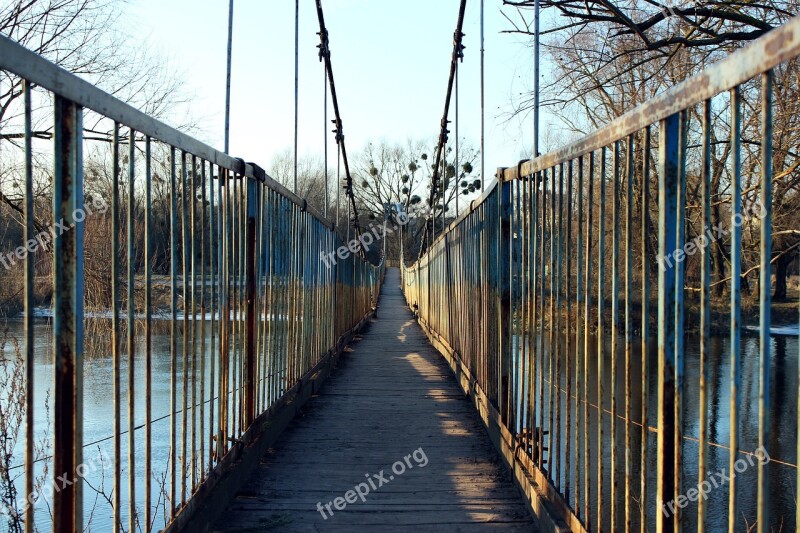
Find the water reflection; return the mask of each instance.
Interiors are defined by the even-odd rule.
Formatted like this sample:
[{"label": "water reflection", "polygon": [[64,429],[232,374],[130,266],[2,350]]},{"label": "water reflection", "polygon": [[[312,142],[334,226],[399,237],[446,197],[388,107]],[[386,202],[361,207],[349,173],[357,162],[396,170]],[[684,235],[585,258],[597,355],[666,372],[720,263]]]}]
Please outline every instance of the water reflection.
[{"label": "water reflection", "polygon": [[[798,355],[798,337],[783,335],[772,335],[770,343],[770,379],[771,391],[766,450],[771,458],[769,465],[770,523],[773,528],[791,528],[795,521],[796,501]],[[655,492],[656,464],[657,354],[655,340],[649,343],[647,353],[650,375],[643,377],[641,367],[641,339],[635,339],[632,350],[630,399],[632,415],[631,433],[632,487],[633,501],[629,502],[634,520],[634,528],[639,528],[641,453],[642,387],[645,382],[649,385],[648,408],[650,429],[646,435],[648,492],[645,504],[648,528],[654,530],[657,509]],[[707,359],[708,436],[707,469],[710,476],[716,473],[729,475],[730,403],[731,360],[729,338],[717,336],[709,339]],[[568,359],[564,354],[566,339],[562,338],[562,374],[560,378],[561,443],[559,483],[563,490],[570,486],[569,499],[573,507],[584,508],[584,427],[575,427],[575,353],[576,339],[574,335],[569,339],[570,353]],[[700,380],[700,336],[687,336],[685,346],[685,377],[683,403],[683,468],[682,493],[697,487],[698,475]],[[741,452],[755,452],[758,447],[759,342],[757,332],[747,331],[742,337],[739,435]],[[625,497],[625,345],[622,337],[617,350],[617,482],[617,524],[624,524]],[[590,403],[588,444],[590,456],[589,472],[591,512],[596,514],[598,457],[597,386],[598,367],[596,338],[590,338],[588,398]],[[755,522],[757,468],[749,465],[758,460],[751,457],[747,468],[737,476],[738,520],[736,529],[744,531]],[[729,484],[725,483],[707,493],[706,528],[711,531],[727,531]],[[602,446],[604,510],[604,526],[610,527],[611,475],[611,415],[607,412],[603,416],[604,436]],[[604,381],[604,410],[610,411],[612,355],[609,338],[603,349]],[[680,511],[685,530],[696,531],[697,502],[690,502]],[[578,462],[578,479],[567,480],[565,474],[565,438],[571,439],[571,464]],[[570,390],[573,396],[567,403],[566,363],[572,365]],[[544,387],[548,387],[549,347],[545,345]],[[546,430],[550,417],[546,391],[544,413],[534,412],[537,419],[543,414]],[[519,398],[528,397],[529,389],[521,383],[516,393]],[[577,345],[581,347],[580,373],[583,374],[582,350],[584,339],[578,334]],[[581,378],[579,412],[583,416],[583,378]],[[573,428],[566,428],[566,411],[569,407]],[[517,413],[527,418],[526,406],[521,401]],[[580,484],[580,503],[576,502],[575,484]]]},{"label": "water reflection", "polygon": [[[791,528],[795,514],[797,434],[798,337],[781,335],[772,337],[770,346],[772,391],[767,450],[770,456],[770,520],[773,527]],[[728,338],[711,337],[707,364],[708,384],[708,434],[711,444],[707,456],[708,473],[728,472],[729,456],[726,447],[730,437],[730,382],[731,368]],[[85,361],[84,443],[101,441],[87,448],[86,457],[96,455],[98,447],[113,457],[113,441],[106,440],[113,428],[112,371],[111,358],[96,358]],[[153,470],[156,476],[166,471],[169,452],[170,368],[170,336],[161,334],[153,336],[153,418],[160,421],[153,423]],[[683,471],[684,492],[697,485],[699,420],[699,337],[687,337],[685,360]],[[752,331],[742,338],[741,404],[739,424],[741,450],[752,451],[757,449],[758,407],[758,339]],[[35,426],[37,436],[50,434],[46,401],[53,379],[50,333],[45,323],[37,323],[35,342]],[[736,530],[743,530],[754,523],[756,514],[756,468],[748,468],[738,478],[739,519]],[[709,492],[706,524],[709,531],[726,531],[729,486],[726,484]],[[583,427],[575,427],[575,399],[569,401],[574,427],[566,428],[566,394],[560,394],[562,439],[572,439],[572,464],[575,464],[576,442],[581,443],[578,473],[581,486],[579,495],[583,507]],[[633,420],[639,422],[642,416],[641,342],[634,341],[631,370],[631,407]],[[649,529],[654,530],[655,516],[656,432],[647,431],[649,495],[645,504]],[[631,448],[633,485],[631,506],[634,519],[634,527],[638,529],[641,429],[632,425]],[[611,442],[610,417],[606,413],[603,420],[605,437],[602,448],[605,526],[610,526],[610,480]],[[591,509],[595,509],[597,498],[597,410],[591,407],[588,444],[591,459],[589,471]],[[84,498],[87,517],[96,504],[91,530],[106,531],[111,529],[111,507],[88,491]],[[656,427],[657,385],[657,355],[654,341],[648,348],[650,427]],[[619,487],[617,493],[620,524],[624,513],[624,420],[619,419],[617,425]],[[622,343],[617,354],[617,390],[618,414],[622,417],[625,411],[625,347]],[[144,499],[144,431],[136,430],[137,473],[137,500],[140,506]],[[588,395],[592,404],[597,401],[597,339],[589,338],[590,345],[596,351],[590,354]],[[609,339],[603,351],[605,408],[610,409],[611,353]],[[88,481],[109,491],[113,478],[109,471],[89,473]],[[691,503],[682,513],[686,530],[696,530],[697,503]],[[127,360],[122,360],[122,428],[127,429],[126,408]],[[49,531],[48,507],[36,506],[37,526],[43,531]],[[8,322],[9,333],[22,339],[22,322]],[[22,462],[24,442],[21,438],[14,449],[15,462]],[[576,507],[576,479],[570,479],[570,502]],[[144,365],[137,363],[135,381],[144,384]],[[576,338],[571,337],[569,363],[575,365]],[[143,386],[135,391],[136,405],[144,406],[144,390]],[[206,391],[212,359],[206,351]],[[159,483],[154,481],[152,498],[154,503],[159,499]],[[137,409],[135,423],[144,424],[144,409]],[[122,502],[127,501],[127,484],[125,480],[122,487]],[[122,457],[127,458],[127,440],[122,438]],[[565,370],[560,379],[562,391],[567,389]],[[181,357],[176,363],[178,375],[182,376]],[[37,463],[37,475],[48,462]],[[123,506],[123,521],[127,523],[127,506]],[[519,397],[527,397],[528,389],[518,391]],[[567,482],[562,469],[561,486],[566,487]],[[128,476],[123,460],[123,481]],[[583,339],[578,335],[578,346],[583,346]],[[3,356],[10,356],[8,345]],[[178,379],[179,398],[182,384]],[[560,461],[565,464],[563,449]],[[16,481],[22,487],[22,477]]]}]

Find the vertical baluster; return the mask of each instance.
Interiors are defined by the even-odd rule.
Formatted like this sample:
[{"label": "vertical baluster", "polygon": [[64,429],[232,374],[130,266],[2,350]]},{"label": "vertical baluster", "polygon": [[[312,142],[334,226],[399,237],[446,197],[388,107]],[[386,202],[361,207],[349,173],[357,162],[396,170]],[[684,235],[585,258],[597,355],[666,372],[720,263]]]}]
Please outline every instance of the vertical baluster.
[{"label": "vertical baluster", "polygon": [[561,492],[562,462],[562,429],[561,425],[562,417],[561,392],[562,354],[562,283],[563,241],[564,237],[563,214],[564,179],[564,166],[562,162],[559,166],[558,189],[558,199],[556,257],[556,301],[555,308],[557,312],[555,319],[555,349],[554,353],[556,362],[555,380],[552,384],[554,393],[555,405],[555,436],[554,445],[551,451],[555,459],[554,464],[554,477],[556,488]]},{"label": "vertical baluster", "polygon": [[187,480],[188,474],[187,470],[191,465],[187,463],[188,445],[188,420],[189,412],[188,395],[189,380],[190,318],[190,293],[189,280],[191,264],[190,221],[189,207],[190,208],[187,160],[187,152],[181,151],[181,180],[182,244],[183,272],[182,279],[183,301],[183,339],[182,346],[183,350],[182,367],[183,384],[182,391],[182,420],[181,431],[182,435],[181,472],[181,506],[185,505],[187,498]]},{"label": "vertical baluster", "polygon": [[643,156],[641,218],[640,224],[641,248],[642,259],[641,282],[641,356],[642,394],[641,398],[642,420],[640,471],[640,533],[646,533],[647,529],[646,513],[648,500],[647,474],[649,465],[647,460],[648,456],[649,416],[648,412],[649,392],[649,381],[650,377],[647,351],[649,339],[650,296],[649,263],[649,233],[648,229],[649,215],[650,160],[651,138],[650,127],[644,129]]},{"label": "vertical baluster", "polygon": [[237,424],[241,417],[240,392],[240,375],[239,366],[241,347],[241,319],[242,309],[241,305],[242,281],[240,251],[243,246],[242,239],[243,234],[241,230],[241,210],[242,204],[240,195],[241,183],[244,177],[236,170],[233,175],[230,210],[232,247],[229,252],[231,262],[232,304],[231,333],[232,333],[231,348],[232,363],[230,367],[230,386],[232,393],[229,410],[231,419],[230,432],[230,438],[237,439],[240,435]]},{"label": "vertical baluster", "polygon": [[181,196],[181,233],[182,237],[181,256],[183,260],[182,265],[183,274],[181,287],[183,291],[183,355],[181,367],[181,374],[183,378],[183,386],[181,390],[181,463],[180,467],[181,497],[181,507],[186,503],[186,468],[187,432],[188,422],[187,418],[189,406],[187,398],[189,386],[189,288],[187,284],[189,276],[189,257],[187,253],[189,246],[189,230],[187,200],[188,187],[186,183],[187,178],[186,161],[186,152],[181,151],[181,170],[180,174]]},{"label": "vertical baluster", "polygon": [[[82,421],[79,417],[80,402],[77,398],[83,394],[80,385],[83,349],[82,342],[83,318],[83,270],[82,221],[76,220],[76,212],[83,200],[82,137],[82,107],[56,95],[54,102],[55,125],[54,134],[53,218],[74,231],[56,232],[53,245],[54,298],[53,347],[55,382],[53,392],[54,410],[53,465],[54,476],[75,474],[80,456]],[[53,532],[75,532],[82,513],[77,487],[73,485],[53,494]]]},{"label": "vertical baluster", "polygon": [[171,259],[170,266],[171,313],[170,330],[170,449],[170,516],[175,516],[177,497],[176,490],[177,458],[176,414],[177,410],[177,289],[178,227],[176,173],[176,151],[174,147],[170,147],[170,231],[171,235],[170,248]]},{"label": "vertical baluster", "polygon": [[221,169],[217,167],[218,176],[214,176],[214,164],[209,162],[208,219],[209,266],[210,276],[210,308],[209,383],[209,446],[208,450],[209,458],[207,467],[209,474],[212,470],[214,465],[214,446],[215,424],[218,420],[215,409],[216,405],[215,399],[220,390],[215,387],[216,374],[220,353],[216,343],[216,319],[219,308],[217,300],[217,274],[219,266],[216,245],[218,245],[220,234],[215,223],[215,181],[219,184]]},{"label": "vertical baluster", "polygon": [[[35,257],[30,253],[25,256],[24,330],[25,334],[25,493],[27,499],[28,495],[34,494],[34,455],[35,451],[34,432],[34,393],[35,387],[34,360],[34,305]],[[24,79],[22,88],[24,103],[24,169],[25,181],[24,238],[26,244],[35,238],[34,215],[32,142],[32,116],[31,83]],[[25,506],[25,533],[33,533],[35,529],[34,520],[34,506],[28,502]]]},{"label": "vertical baluster", "polygon": [[122,528],[121,513],[121,395],[120,389],[121,375],[120,369],[121,365],[120,342],[121,325],[120,314],[121,309],[120,288],[119,240],[120,230],[120,186],[119,182],[121,173],[120,158],[120,124],[114,123],[112,146],[113,168],[112,230],[112,297],[113,301],[112,320],[112,347],[114,422],[114,477],[113,488],[114,532]]},{"label": "vertical baluster", "polygon": [[[685,274],[685,261],[678,261],[675,266],[676,276],[675,289],[676,293],[675,310],[675,395],[674,399],[675,419],[675,452],[674,485],[676,495],[682,492],[682,455],[683,433],[683,392],[684,370],[684,314],[685,302],[684,298]],[[688,113],[685,109],[680,115],[679,151],[678,172],[678,218],[677,239],[674,250],[684,250],[686,230],[686,160],[688,129]],[[681,530],[682,515],[681,508],[677,506],[674,515],[674,526],[677,531]]]},{"label": "vertical baluster", "polygon": [[279,285],[278,256],[279,249],[275,234],[278,228],[279,212],[275,193],[271,190],[267,190],[269,250],[269,272],[268,276],[269,292],[268,302],[269,308],[268,321],[268,342],[269,346],[268,357],[268,391],[267,398],[270,405],[275,401],[277,339],[279,322],[280,317],[278,311],[277,297],[280,289]]},{"label": "vertical baluster", "polygon": [[541,278],[539,290],[540,294],[539,303],[540,328],[539,337],[539,360],[537,385],[539,398],[538,407],[537,449],[538,453],[537,463],[540,469],[545,470],[544,457],[544,416],[545,404],[544,387],[545,349],[544,339],[545,335],[545,281],[550,272],[546,269],[545,260],[546,241],[549,237],[546,224],[547,216],[547,170],[542,170],[541,175],[542,180],[541,189],[541,243],[539,257],[541,274]]},{"label": "vertical baluster", "polygon": [[[587,376],[581,373],[582,368],[581,333],[581,302],[586,299],[583,282],[583,251],[584,217],[583,203],[584,195],[584,157],[580,156],[577,161],[577,168],[578,174],[575,201],[578,212],[577,228],[576,259],[575,265],[576,275],[575,319],[574,323],[575,335],[575,408],[574,438],[575,446],[575,485],[574,508],[578,517],[586,518],[581,505],[581,489],[586,490],[587,484],[582,485],[581,462],[581,443],[586,449],[586,442],[587,432],[581,432],[583,422],[582,415],[585,419],[585,412],[581,408],[581,385],[586,382]],[[585,473],[587,466],[584,462],[583,469]]]},{"label": "vertical baluster", "polygon": [[[541,352],[537,349],[539,336],[537,320],[540,318],[537,314],[539,277],[541,277],[539,246],[539,235],[540,227],[538,213],[539,184],[541,175],[539,171],[530,176],[531,181],[529,219],[531,241],[529,249],[530,291],[530,306],[528,336],[528,341],[531,358],[529,373],[529,386],[528,415],[529,423],[528,448],[533,462],[538,462],[538,457],[534,450],[538,449],[538,441],[537,410],[541,407],[537,404],[536,397],[537,390],[536,385],[539,374],[538,366],[541,359]],[[467,246],[468,244],[469,234],[465,238]]]},{"label": "vertical baluster", "polygon": [[[701,258],[701,320],[699,398],[699,442],[698,465],[698,487],[706,482],[707,470],[707,446],[708,426],[707,413],[708,401],[707,397],[708,375],[708,345],[710,334],[710,309],[711,257],[707,246],[700,246]],[[706,100],[703,105],[702,126],[702,174],[701,199],[703,212],[702,217],[702,230],[705,239],[711,228],[711,201],[710,197],[711,179],[711,101]],[[698,514],[697,521],[698,533],[703,533],[705,529],[705,497],[698,497]]]},{"label": "vertical baluster", "polygon": [[555,433],[555,409],[554,402],[558,400],[554,390],[556,377],[554,370],[555,363],[557,338],[555,330],[555,295],[557,286],[556,279],[556,245],[557,241],[556,228],[556,204],[557,186],[556,176],[557,170],[554,166],[551,170],[550,205],[549,232],[549,263],[548,267],[549,281],[549,316],[548,320],[549,334],[548,367],[548,454],[547,471],[549,479],[556,485],[554,474],[557,461],[554,456],[558,451],[554,441]]},{"label": "vertical baluster", "polygon": [[[770,332],[772,228],[772,181],[773,177],[772,140],[773,114],[772,106],[774,73],[771,69],[762,75],[761,157],[761,214],[759,300],[760,313],[759,334],[759,396],[758,435],[759,453],[765,452],[770,436],[770,347],[771,343]],[[769,470],[767,462],[760,455],[758,469],[757,512],[757,533],[765,533],[770,530],[769,517],[769,490],[768,486]]]},{"label": "vertical baluster", "polygon": [[270,207],[269,202],[269,188],[264,187],[261,192],[262,198],[259,204],[260,213],[259,222],[259,240],[261,244],[261,250],[259,254],[259,263],[264,272],[259,278],[259,284],[263,284],[263,290],[261,294],[263,306],[259,329],[261,341],[259,368],[259,391],[260,405],[257,410],[259,414],[265,412],[270,404],[267,395],[268,373],[268,352],[269,326],[271,322],[269,317],[270,309],[268,296],[270,288],[269,283],[270,277],[269,254],[271,248],[269,238],[269,228],[268,224]]},{"label": "vertical baluster", "polygon": [[136,317],[135,288],[136,261],[135,252],[135,211],[136,207],[135,196],[135,142],[136,132],[130,128],[128,147],[128,198],[127,251],[127,345],[128,367],[128,455],[129,531],[134,531],[136,526],[135,487],[135,374],[135,321]]},{"label": "vertical baluster", "polygon": [[247,183],[247,202],[246,251],[245,281],[246,285],[246,321],[244,375],[245,376],[243,397],[244,407],[244,417],[242,425],[243,430],[249,427],[255,419],[256,381],[256,354],[255,333],[257,308],[256,303],[256,278],[258,270],[256,262],[256,219],[258,202],[259,183],[254,179],[246,179]]},{"label": "vertical baluster", "polygon": [[592,238],[595,173],[594,168],[594,152],[588,154],[588,191],[586,196],[587,206],[586,240],[585,259],[585,287],[584,328],[583,370],[584,380],[583,396],[584,412],[584,484],[585,488],[584,501],[584,520],[588,530],[592,524],[592,515],[590,511],[590,500],[591,496],[590,473],[591,455],[589,431],[590,431],[589,376],[590,329],[592,302]]},{"label": "vertical baluster", "polygon": [[[627,201],[626,205],[625,256],[625,415],[625,531],[629,533],[632,529],[632,494],[633,474],[631,436],[632,412],[632,375],[631,363],[633,346],[632,300],[633,296],[633,196],[634,170],[634,135],[628,135],[626,156],[627,170],[625,174],[626,178]],[[647,318],[643,315],[643,319]]]},{"label": "vertical baluster", "polygon": [[597,338],[597,393],[598,427],[597,458],[598,464],[597,483],[598,487],[597,524],[597,532],[603,531],[603,487],[604,483],[603,476],[603,447],[604,433],[603,414],[604,374],[605,308],[605,213],[606,187],[606,147],[602,147],[600,155],[601,161],[599,178],[600,184],[598,246],[598,290],[597,313],[598,317]]},{"label": "vertical baluster", "polygon": [[618,531],[617,520],[618,508],[617,499],[618,475],[617,414],[617,375],[618,371],[617,358],[619,347],[619,280],[620,228],[620,195],[619,186],[621,178],[621,141],[615,141],[613,151],[613,168],[612,207],[613,211],[612,240],[612,291],[611,310],[612,314],[611,323],[611,365],[610,388],[611,405],[610,424],[611,456],[610,469],[611,531]]},{"label": "vertical baluster", "polygon": [[[517,356],[513,361],[513,374],[517,385],[513,394],[514,414],[513,425],[515,433],[519,429],[524,431],[524,423],[522,418],[524,414],[524,405],[521,400],[525,397],[525,380],[527,363],[526,358],[526,330],[525,326],[526,314],[526,272],[525,268],[526,240],[526,231],[527,227],[525,221],[526,215],[523,211],[525,198],[525,179],[520,176],[517,182],[516,214],[517,222],[517,250],[518,294],[517,313],[514,319],[517,325],[516,339],[517,337],[516,352]],[[452,280],[447,280],[448,286],[452,283]]]},{"label": "vertical baluster", "polygon": [[191,346],[190,351],[190,374],[191,388],[190,411],[191,420],[190,429],[191,448],[189,461],[190,475],[190,493],[193,493],[197,485],[196,440],[197,436],[196,429],[197,400],[196,396],[197,386],[197,326],[196,322],[197,312],[197,280],[196,221],[197,169],[196,156],[191,155],[191,165],[190,190],[187,196],[189,212],[190,236],[190,296],[191,300],[190,337]]},{"label": "vertical baluster", "polygon": [[145,139],[145,235],[145,250],[144,254],[145,266],[145,402],[145,475],[144,528],[145,533],[150,533],[152,512],[151,508],[152,446],[152,330],[152,240],[151,230],[152,226],[152,176],[151,139],[148,135]]},{"label": "vertical baluster", "polygon": [[[731,174],[731,234],[730,337],[730,355],[731,363],[730,386],[730,417],[729,421],[730,431],[729,471],[733,473],[738,454],[741,368],[741,300],[742,214],[741,167],[741,97],[740,90],[738,86],[730,90],[731,122],[730,140]],[[735,526],[738,519],[737,502],[737,492],[738,482],[735,476],[729,480],[728,533],[735,533]]]},{"label": "vertical baluster", "polygon": [[568,505],[572,505],[571,500],[571,479],[572,475],[571,464],[572,440],[570,436],[570,430],[572,426],[572,356],[570,340],[572,328],[571,269],[572,246],[573,192],[573,161],[571,160],[567,163],[568,169],[566,206],[567,212],[567,231],[565,251],[566,255],[565,266],[566,287],[564,296],[566,300],[567,311],[566,316],[566,326],[564,330],[565,346],[564,356],[566,373],[565,378],[566,383],[565,402],[566,415],[564,428],[565,440],[565,466],[564,470],[565,486],[563,494]]},{"label": "vertical baluster", "polygon": [[676,424],[674,402],[676,398],[676,337],[675,308],[677,300],[675,267],[673,255],[678,233],[677,207],[679,192],[679,139],[680,119],[678,115],[673,115],[661,121],[659,140],[659,232],[658,236],[659,246],[658,341],[658,414],[657,491],[656,527],[658,532],[670,532],[674,530],[673,517],[668,513],[673,512],[668,506],[676,496],[675,477],[676,450],[675,445]]},{"label": "vertical baluster", "polygon": [[199,472],[199,482],[203,483],[205,476],[205,394],[206,372],[206,293],[207,289],[206,268],[206,250],[207,190],[206,161],[201,160],[200,171],[201,175],[200,192],[201,210],[200,229],[200,340],[199,363],[199,457],[197,465]]},{"label": "vertical baluster", "polygon": [[218,413],[219,421],[219,428],[217,442],[217,460],[220,461],[227,448],[227,437],[229,433],[229,373],[228,369],[230,360],[230,253],[230,205],[229,168],[220,168],[218,191],[220,210],[219,224],[220,230],[219,260],[220,276],[220,316],[219,320],[220,338],[218,379],[219,401]]}]

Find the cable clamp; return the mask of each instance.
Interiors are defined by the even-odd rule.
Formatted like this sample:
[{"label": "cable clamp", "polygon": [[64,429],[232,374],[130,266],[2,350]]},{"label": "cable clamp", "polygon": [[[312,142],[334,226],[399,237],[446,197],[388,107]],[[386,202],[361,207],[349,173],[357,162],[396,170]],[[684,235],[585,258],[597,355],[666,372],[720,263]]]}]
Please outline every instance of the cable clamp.
[{"label": "cable clamp", "polygon": [[329,39],[327,30],[324,29],[317,33],[320,37],[321,43],[316,47],[319,49],[318,56],[321,62],[330,56]]},{"label": "cable clamp", "polygon": [[455,57],[463,62],[464,58],[464,51],[466,47],[462,43],[462,38],[466,35],[462,32],[456,31],[454,34],[454,51]]},{"label": "cable clamp", "polygon": [[336,127],[331,131],[335,134],[335,140],[337,144],[341,144],[344,140],[344,136],[342,123],[340,119],[336,119],[331,121]]}]

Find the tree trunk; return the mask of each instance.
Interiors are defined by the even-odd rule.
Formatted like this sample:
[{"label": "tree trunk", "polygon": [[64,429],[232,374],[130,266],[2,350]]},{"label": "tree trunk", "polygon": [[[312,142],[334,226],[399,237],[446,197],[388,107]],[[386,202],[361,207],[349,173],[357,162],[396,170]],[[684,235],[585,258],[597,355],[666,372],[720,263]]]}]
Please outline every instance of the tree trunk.
[{"label": "tree trunk", "polygon": [[[716,241],[712,246],[716,253],[712,253],[712,278],[714,282],[720,282],[725,279],[725,273],[726,251],[723,242]],[[711,189],[713,199],[718,200],[720,197],[720,188],[723,166],[718,159],[715,159],[713,177]],[[721,227],[720,203],[717,201],[712,209],[712,219],[711,223],[717,227]],[[727,284],[723,283],[716,284],[716,293],[718,297],[723,296]]]},{"label": "tree trunk", "polygon": [[785,300],[787,297],[787,283],[788,267],[794,259],[794,254],[788,254],[779,258],[776,262],[776,273],[775,290],[773,296],[773,300]]}]

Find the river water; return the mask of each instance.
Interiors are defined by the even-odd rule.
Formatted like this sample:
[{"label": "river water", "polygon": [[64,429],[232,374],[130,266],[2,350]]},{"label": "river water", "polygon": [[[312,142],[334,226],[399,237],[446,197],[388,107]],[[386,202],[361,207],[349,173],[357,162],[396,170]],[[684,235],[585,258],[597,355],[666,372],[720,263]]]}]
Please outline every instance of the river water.
[{"label": "river water", "polygon": [[[770,382],[769,421],[766,448],[769,458],[770,523],[775,531],[794,527],[796,507],[797,461],[798,329],[795,324],[774,325],[770,342]],[[729,484],[721,480],[730,473],[729,465],[731,356],[728,337],[710,337],[707,365],[708,386],[707,391],[708,448],[706,466],[709,479],[713,474],[720,484],[708,492],[706,511],[706,530],[711,531],[727,531]],[[700,336],[687,335],[685,342],[683,473],[682,495],[698,485],[700,361]],[[759,340],[757,331],[747,330],[742,336],[739,432],[739,450],[754,453],[758,447]],[[589,427],[591,521],[596,524],[598,435],[597,418],[597,340],[592,336],[589,370]],[[756,520],[756,479],[758,459],[740,453],[748,465],[737,477],[738,514],[737,531],[746,531]],[[569,501],[575,507],[575,479],[566,480],[563,472],[566,459],[563,444],[567,434],[571,440],[571,463],[575,465],[575,371],[572,369],[572,429],[566,428],[566,375],[562,358],[561,395],[561,471],[558,476],[562,490],[569,484]],[[648,492],[646,506],[648,530],[655,530],[656,497],[657,433],[652,429],[647,436],[647,460]],[[603,460],[604,529],[609,530],[611,511],[611,416],[607,412],[604,416]],[[631,393],[632,421],[639,423],[642,418],[642,404],[641,339],[636,339],[633,344],[631,372]],[[617,525],[624,525],[625,456],[624,419],[617,418]],[[631,429],[631,458],[633,465],[632,501],[633,527],[638,530],[641,443],[642,433],[637,425]],[[649,427],[657,427],[657,351],[654,339],[648,346]],[[617,416],[625,417],[625,349],[623,336],[617,354]],[[604,372],[604,410],[611,410],[611,346],[608,334],[603,356]],[[697,503],[691,502],[681,510],[684,530],[696,531]],[[581,486],[580,507],[584,506],[583,467],[583,421],[577,437],[581,447],[578,465]],[[569,341],[574,366],[575,335]],[[545,409],[545,430],[548,426],[549,410]],[[525,413],[525,406],[519,404],[518,413]],[[545,366],[545,381],[549,371]]]},{"label": "river water", "polygon": [[[84,365],[84,416],[83,421],[84,463],[88,468],[84,490],[84,505],[85,527],[91,516],[90,531],[112,531],[113,509],[101,493],[112,494],[114,470],[109,461],[114,454],[113,366],[111,356],[87,358]],[[163,496],[160,479],[167,473],[170,448],[170,395],[171,363],[169,334],[154,334],[152,338],[152,473],[152,499],[155,519],[154,530],[162,529],[164,524]],[[36,475],[40,475],[46,466],[52,478],[52,462],[46,458],[51,454],[52,438],[52,404],[48,400],[48,394],[52,389],[54,376],[52,358],[52,331],[47,320],[37,320],[35,325],[34,424],[37,440],[47,436],[51,441],[43,453],[37,453]],[[126,530],[129,518],[127,409],[128,395],[128,358],[123,355],[120,366],[121,426],[122,488],[120,492],[122,504],[121,517]],[[135,426],[142,426],[145,421],[145,394],[144,337],[137,339],[134,372]],[[143,427],[135,430],[135,455],[136,501],[139,518],[143,521],[145,436]],[[50,510],[46,491],[42,490],[43,497],[35,506],[35,522],[40,531],[50,531]],[[24,424],[16,444],[12,464],[19,465],[24,462]],[[183,375],[181,346],[182,340],[179,336],[177,364],[178,402],[180,408]],[[9,335],[22,339],[24,330],[22,321],[9,321],[4,323]],[[20,497],[24,497],[24,469],[18,467],[13,472]],[[205,390],[209,391],[210,361],[210,333],[207,332]],[[176,415],[178,447],[180,448],[181,413]],[[3,357],[13,357],[13,346],[5,345]],[[200,413],[198,409],[193,412],[198,429]],[[4,531],[7,526],[4,519],[0,524],[0,531]],[[165,491],[169,493],[169,477]],[[201,376],[197,373],[198,388]],[[204,416],[208,420],[208,408]]]},{"label": "river water", "polygon": [[[798,346],[797,325],[786,325],[771,337],[770,356],[770,427],[767,450],[770,456],[770,500],[771,522],[775,527],[791,528],[795,513],[797,434]],[[99,467],[86,473],[88,483],[110,495],[113,484],[113,469],[106,460],[113,456],[113,440],[107,440],[113,433],[113,397],[112,360],[107,357],[85,360],[83,443],[99,442],[84,449],[84,461],[98,463],[98,455],[106,458],[105,469]],[[709,441],[718,445],[709,447],[707,465],[710,474],[728,470],[730,379],[730,359],[728,338],[714,336],[710,340],[708,402]],[[153,335],[152,409],[153,423],[153,473],[158,477],[168,472],[170,391],[170,338],[168,334]],[[686,340],[684,405],[685,409],[684,472],[684,492],[697,484],[698,443],[690,439],[698,437],[699,374],[699,338],[689,336]],[[758,336],[753,332],[744,334],[742,344],[740,450],[754,451],[757,447],[758,391]],[[52,405],[48,407],[47,394],[53,383],[51,331],[46,320],[36,322],[35,347],[35,429],[37,438],[51,435]],[[110,505],[89,486],[84,486],[85,517],[91,517],[91,531],[111,531],[113,513]],[[755,521],[755,467],[748,467],[739,477],[740,530]],[[726,529],[728,488],[724,485],[709,492],[707,510],[707,529],[720,532]],[[138,342],[135,370],[135,424],[139,426],[145,422],[144,368],[140,351],[144,342]],[[135,430],[137,508],[141,517],[144,498],[144,429]],[[646,507],[651,526],[655,520],[656,433],[648,432],[650,492]],[[633,420],[641,419],[641,387],[640,342],[635,341],[632,374]],[[603,445],[604,464],[605,522],[610,521],[610,417],[605,415],[605,441]],[[596,469],[597,439],[596,411],[592,410],[589,444],[592,456],[590,468],[592,510],[597,492]],[[620,514],[624,508],[624,424],[622,420],[618,421],[619,472],[618,502]],[[123,435],[121,452],[123,458],[122,479],[123,523],[127,525],[128,509],[127,435]],[[638,495],[640,431],[632,431],[633,495]],[[624,415],[624,346],[618,354],[618,410]],[[123,431],[127,429],[127,359],[122,358],[122,406],[121,421]],[[650,426],[656,426],[657,385],[655,372],[649,376],[650,402]],[[49,531],[49,506],[42,500],[34,507],[40,531]],[[596,401],[597,362],[591,354],[589,398]],[[682,511],[687,530],[695,530],[696,506],[694,502]],[[24,432],[22,428],[14,450],[13,465],[23,462]],[[23,323],[9,320],[5,325],[10,335],[23,338]],[[606,346],[604,357],[607,395],[610,390],[611,350]],[[153,480],[152,503],[163,501],[159,481]],[[163,508],[154,509],[156,530],[164,525]],[[650,369],[657,368],[655,344],[648,351]],[[47,464],[52,477],[52,466],[47,459],[36,463],[37,475]],[[23,488],[23,468],[16,468],[18,490]],[[206,391],[211,364],[210,353],[206,353]],[[177,372],[180,399],[182,370],[179,356]],[[635,521],[638,525],[638,501],[632,501]],[[13,355],[12,347],[7,344],[2,355],[7,358]],[[564,410],[566,396],[562,394],[561,401]],[[561,387],[566,389],[566,381],[563,375]],[[570,429],[569,436],[574,439],[574,429]],[[3,519],[0,532],[7,527]],[[574,504],[574,487],[570,498]],[[567,481],[561,476],[562,488]]]}]

